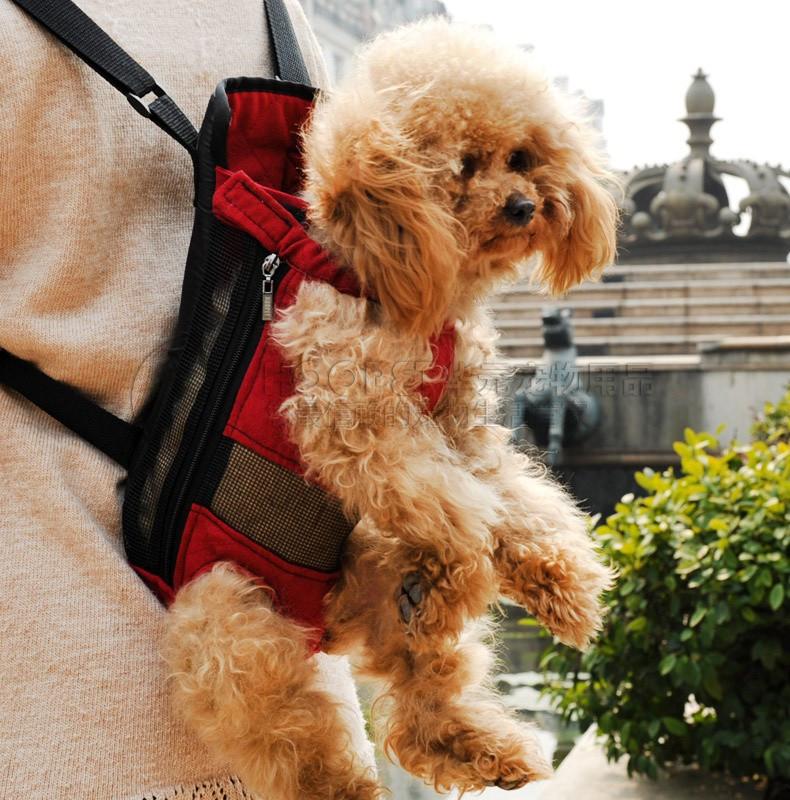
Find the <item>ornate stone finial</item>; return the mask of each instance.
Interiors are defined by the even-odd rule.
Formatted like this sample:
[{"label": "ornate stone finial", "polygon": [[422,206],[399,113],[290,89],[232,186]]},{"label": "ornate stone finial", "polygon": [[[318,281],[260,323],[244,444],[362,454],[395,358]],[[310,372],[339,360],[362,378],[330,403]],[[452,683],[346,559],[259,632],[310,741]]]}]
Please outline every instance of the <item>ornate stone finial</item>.
[{"label": "ornate stone finial", "polygon": [[713,113],[715,101],[715,95],[710,85],[707,80],[707,76],[700,67],[697,72],[692,76],[693,81],[686,93],[685,102],[688,115],[701,114],[709,115]]},{"label": "ornate stone finial", "polygon": [[[625,197],[620,201],[623,223],[619,238],[621,263],[686,263],[722,260],[757,261],[784,261],[790,248],[790,193],[780,179],[790,174],[782,169],[753,161],[716,159],[708,152],[711,144],[710,129],[718,118],[714,115],[715,97],[704,72],[699,69],[685,95],[687,115],[681,120],[688,126],[690,153],[674,164],[632,169],[625,177]],[[724,179],[728,174],[746,181],[749,191],[736,209],[732,208]],[[747,232],[734,230],[744,211],[750,213]]]},{"label": "ornate stone finial", "polygon": [[715,102],[715,95],[707,80],[707,76],[700,67],[693,77],[693,81],[688,90],[685,98],[687,114],[682,120],[689,128],[690,135],[687,141],[690,147],[692,157],[699,157],[704,158],[709,156],[709,149],[712,142],[710,131],[713,124],[720,119],[713,114]]}]

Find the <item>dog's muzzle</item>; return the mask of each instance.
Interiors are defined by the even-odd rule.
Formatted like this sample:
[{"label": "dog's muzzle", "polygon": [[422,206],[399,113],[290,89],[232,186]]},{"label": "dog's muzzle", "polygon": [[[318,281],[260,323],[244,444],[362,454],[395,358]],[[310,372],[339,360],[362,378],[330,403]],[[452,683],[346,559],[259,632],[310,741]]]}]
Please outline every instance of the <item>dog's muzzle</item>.
[{"label": "dog's muzzle", "polygon": [[503,208],[503,214],[506,220],[511,224],[518,226],[525,226],[532,220],[536,207],[535,203],[521,193],[516,192],[509,196]]}]

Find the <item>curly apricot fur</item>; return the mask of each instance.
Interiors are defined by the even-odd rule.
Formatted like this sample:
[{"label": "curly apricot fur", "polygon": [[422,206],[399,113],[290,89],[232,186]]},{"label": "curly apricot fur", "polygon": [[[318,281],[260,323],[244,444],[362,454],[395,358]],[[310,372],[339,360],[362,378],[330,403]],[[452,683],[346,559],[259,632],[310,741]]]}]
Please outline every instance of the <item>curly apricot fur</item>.
[{"label": "curly apricot fur", "polygon": [[[441,790],[477,790],[493,784],[511,789],[551,773],[532,732],[505,709],[490,685],[491,653],[474,629],[501,593],[525,607],[564,642],[584,648],[601,624],[599,597],[612,575],[598,559],[577,506],[540,466],[509,446],[509,432],[492,422],[496,399],[489,386],[497,360],[494,331],[483,306],[486,298],[526,263],[549,290],[560,293],[603,268],[614,256],[616,205],[606,186],[611,180],[594,146],[594,133],[519,49],[508,49],[486,32],[433,19],[384,35],[366,49],[347,85],[318,104],[304,138],[311,233],[348,265],[375,301],[341,295],[328,285],[304,282],[293,305],[279,313],[272,331],[294,371],[296,391],[281,408],[310,477],[331,490],[360,522],[349,541],[341,580],[327,598],[325,650],[354,654],[358,670],[382,686],[375,710],[382,742],[404,767]],[[171,610],[166,649],[177,705],[201,738],[266,800],[364,800],[381,796],[376,780],[352,755],[334,703],[318,688],[303,629],[274,611],[266,592],[225,564],[181,590]],[[453,375],[434,416],[426,416],[417,389],[432,358],[428,337],[450,321],[458,334]],[[531,200],[534,213],[515,222],[505,207],[513,196]],[[421,583],[404,617],[404,579],[415,574]]]}]

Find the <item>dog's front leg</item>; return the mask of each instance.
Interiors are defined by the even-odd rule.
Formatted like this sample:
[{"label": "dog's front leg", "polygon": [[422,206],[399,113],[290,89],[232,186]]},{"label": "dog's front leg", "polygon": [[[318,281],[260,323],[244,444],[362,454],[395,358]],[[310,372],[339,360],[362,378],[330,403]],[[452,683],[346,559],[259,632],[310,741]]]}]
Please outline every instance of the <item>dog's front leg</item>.
[{"label": "dog's front leg", "polygon": [[[495,489],[478,480],[462,466],[433,423],[418,421],[417,427],[407,428],[398,422],[387,424],[358,423],[348,431],[330,421],[337,408],[324,408],[325,428],[296,427],[295,434],[302,456],[322,485],[331,486],[350,514],[370,519],[376,526],[398,540],[398,563],[402,569],[400,594],[396,598],[404,625],[423,635],[460,631],[466,619],[481,616],[496,597],[491,528],[499,522],[499,498]],[[310,401],[300,396],[299,404]]]},{"label": "dog's front leg", "polygon": [[[321,485],[331,487],[349,514],[365,518],[399,541],[398,562],[403,571],[401,592],[396,598],[404,624],[424,635],[461,630],[466,619],[480,616],[496,598],[491,529],[498,521],[499,499],[496,490],[473,477],[449,448],[435,424],[415,417],[417,423],[409,427],[395,415],[403,413],[403,401],[393,402],[384,415],[391,421],[378,422],[363,414],[346,429],[336,415],[346,412],[314,393],[300,394],[288,412],[297,415],[319,412],[315,425],[296,424],[292,428],[302,456]],[[416,405],[411,413],[421,414]],[[360,413],[358,407],[348,413]]]},{"label": "dog's front leg", "polygon": [[316,665],[308,650],[305,630],[273,611],[268,593],[227,565],[219,565],[211,572],[197,578],[179,592],[169,612],[164,652],[171,677],[175,704],[187,722],[220,761],[229,765],[250,791],[267,800],[374,800],[382,796],[375,778],[355,760],[335,701],[317,687]]},{"label": "dog's front leg", "polygon": [[433,785],[440,791],[479,791],[490,785],[509,790],[551,776],[552,769],[531,726],[519,721],[490,687],[491,654],[470,629],[460,640],[448,640],[432,652],[407,655],[407,660],[389,685],[386,694],[390,702],[384,728],[384,749],[396,755],[399,762],[406,770]]},{"label": "dog's front leg", "polygon": [[496,423],[499,405],[495,383],[497,358],[495,346],[496,334],[489,320],[482,314],[459,331],[456,358],[455,378],[438,417],[438,422],[463,458],[467,469],[481,481],[496,489],[501,499],[501,515],[492,530],[495,542],[494,559],[502,593],[527,609],[561,640],[576,647],[584,647],[601,625],[600,593],[611,583],[611,572],[601,563],[587,529],[587,522],[574,501],[550,476],[544,467],[510,446],[511,431]]},{"label": "dog's front leg", "polygon": [[463,445],[478,475],[497,486],[503,501],[503,515],[494,530],[495,544],[494,557],[502,593],[524,607],[562,641],[574,647],[585,648],[600,627],[602,619],[601,594],[611,583],[613,574],[601,561],[588,530],[588,523],[573,499],[547,473],[544,467],[508,445],[510,431],[496,426],[482,426],[468,432]]}]

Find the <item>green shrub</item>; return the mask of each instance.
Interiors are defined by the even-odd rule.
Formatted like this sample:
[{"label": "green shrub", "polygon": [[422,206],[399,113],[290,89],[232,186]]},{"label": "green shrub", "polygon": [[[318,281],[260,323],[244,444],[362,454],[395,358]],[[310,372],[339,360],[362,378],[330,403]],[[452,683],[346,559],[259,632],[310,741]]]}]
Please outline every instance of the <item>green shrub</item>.
[{"label": "green shrub", "polygon": [[770,443],[774,443],[779,441],[790,442],[790,386],[786,392],[777,404],[765,403],[762,413],[752,427],[752,432],[755,438]]},{"label": "green shrub", "polygon": [[790,627],[788,595],[790,587],[790,444],[771,433],[776,429],[790,430],[790,396],[783,415],[770,410],[763,419],[759,440],[745,446],[733,444],[716,454],[718,443],[711,435],[686,430],[685,441],[674,446],[681,458],[680,472],[639,472],[637,479],[646,497],[626,496],[596,534],[621,576],[606,600],[610,612],[604,632],[583,657],[555,644],[543,658],[543,667],[554,675],[547,690],[567,717],[599,725],[609,759],[629,755],[628,769],[655,777],[660,767],[681,761],[742,776],[759,774],[779,778],[790,777]]}]

